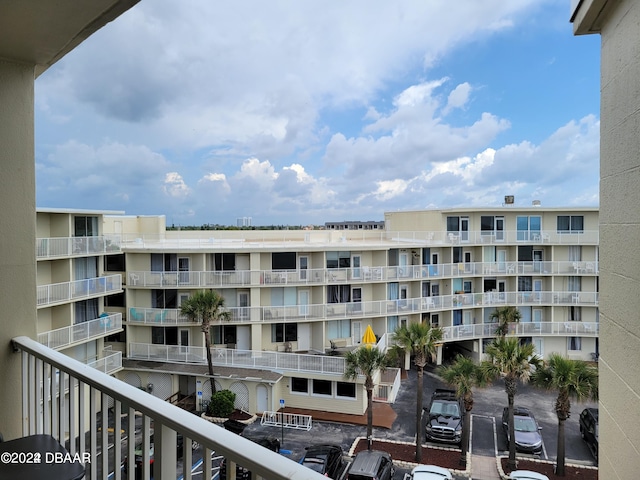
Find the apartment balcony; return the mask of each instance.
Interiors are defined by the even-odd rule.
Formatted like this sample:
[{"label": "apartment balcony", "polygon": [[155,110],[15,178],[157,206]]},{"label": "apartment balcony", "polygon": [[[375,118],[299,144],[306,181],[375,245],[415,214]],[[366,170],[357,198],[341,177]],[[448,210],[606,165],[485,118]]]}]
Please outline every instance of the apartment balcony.
[{"label": "apartment balcony", "polygon": [[423,231],[387,232],[387,240],[395,241],[403,243],[414,242],[423,242],[430,246],[457,245],[516,245],[520,244],[547,245],[599,245],[599,230],[568,231],[546,230],[494,230],[492,231],[459,231],[455,232],[435,231],[427,232]]},{"label": "apartment balcony", "polygon": [[[567,322],[522,322],[509,324],[509,328],[507,336],[526,337],[540,336],[563,337],[597,337],[599,334],[599,322],[592,322],[571,321]],[[447,327],[442,327],[443,333],[443,341],[446,342],[477,339],[495,337],[496,323],[485,323],[483,324],[476,324],[462,325]]]},{"label": "apartment balcony", "polygon": [[65,303],[74,300],[80,300],[98,297],[120,292],[122,291],[122,278],[120,274],[111,275],[59,283],[46,285],[37,286],[37,307],[42,307]]},{"label": "apartment balcony", "polygon": [[38,342],[50,348],[58,350],[62,349],[77,343],[83,343],[95,339],[107,336],[122,330],[122,314],[116,313],[107,316],[74,325],[45,332],[38,334]]},{"label": "apartment balcony", "polygon": [[[174,326],[179,325],[190,326],[199,324],[199,322],[194,322],[184,315],[182,315],[180,309],[166,309],[137,307],[128,309],[127,323],[134,324],[160,326]],[[230,314],[229,321],[236,323],[250,322],[252,317],[252,312],[255,312],[255,319],[260,318],[261,307],[229,307],[224,309]]]},{"label": "apartment balcony", "polygon": [[106,254],[121,253],[121,244],[120,237],[116,236],[93,236],[89,237],[63,237],[41,238],[36,239],[36,256],[37,260],[62,258],[76,256],[85,256]]},{"label": "apartment balcony", "polygon": [[520,261],[503,261],[501,262],[477,262],[422,265],[390,266],[364,266],[356,268],[335,268],[327,269],[232,271],[196,271],[172,272],[132,271],[128,273],[127,285],[131,287],[150,288],[231,288],[265,286],[295,286],[337,284],[350,284],[380,282],[420,280],[434,278],[485,276],[532,275],[544,276],[549,275],[597,275],[599,270],[598,262],[594,261]]},{"label": "apartment balcony", "polygon": [[[186,480],[192,479],[192,468],[183,469],[182,465],[193,466],[192,441],[198,442],[203,450],[202,471],[213,472],[212,454],[226,457],[232,472],[234,463],[242,465],[261,477],[274,480],[321,480],[323,476],[279,454],[263,448],[249,440],[95,369],[87,370],[86,366],[27,337],[21,336],[13,339],[14,348],[22,358],[22,405],[4,405],[23,419],[22,435],[50,434],[73,455],[87,453],[90,459],[85,465],[87,479],[110,478],[136,478],[135,462],[129,461],[124,475],[121,469],[125,456],[133,460],[137,441],[142,445],[142,480],[150,479],[150,452],[153,441],[154,476],[156,480],[174,479],[181,476]],[[179,464],[176,457],[176,438],[179,433],[184,439],[184,457]],[[107,425],[120,428],[100,428]]]},{"label": "apartment balcony", "polygon": [[122,358],[122,352],[118,352],[114,352],[104,356],[103,357],[92,362],[87,363],[87,365],[108,375],[111,375],[123,369]]},{"label": "apartment balcony", "polygon": [[[286,353],[258,350],[242,350],[219,347],[212,347],[212,358],[214,366],[276,370],[282,370],[344,376],[344,358],[339,356],[304,354]],[[139,343],[129,343],[127,358],[135,360],[155,361],[171,363],[196,363],[207,364],[205,347],[162,345]]]}]

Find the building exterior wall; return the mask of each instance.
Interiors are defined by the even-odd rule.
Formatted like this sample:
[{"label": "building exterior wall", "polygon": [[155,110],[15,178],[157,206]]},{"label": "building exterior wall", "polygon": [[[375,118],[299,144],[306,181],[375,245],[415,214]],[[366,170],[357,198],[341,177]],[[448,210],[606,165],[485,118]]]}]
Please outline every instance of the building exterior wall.
[{"label": "building exterior wall", "polygon": [[[553,352],[589,361],[598,350],[594,334],[598,327],[598,210],[594,208],[523,208],[505,207],[485,209],[451,209],[422,212],[395,212],[384,215],[388,225],[413,226],[413,231],[326,232],[322,231],[168,231],[159,235],[155,226],[164,224],[164,217],[145,217],[142,225],[137,217],[107,218],[104,229],[120,227],[126,259],[126,315],[145,315],[145,320],[128,318],[125,324],[129,354],[148,348],[158,352],[182,341],[181,331],[188,330],[188,347],[201,347],[203,342],[199,324],[163,320],[178,318],[181,298],[203,288],[213,288],[223,296],[232,319],[212,326],[212,344],[221,352],[247,351],[322,356],[330,351],[332,342],[344,349],[357,347],[368,324],[379,338],[392,334],[399,325],[424,321],[444,328],[446,348],[438,353],[438,361],[446,360],[451,352],[462,351],[476,359],[483,359],[484,347],[494,334],[490,317],[495,308],[512,303],[520,307],[528,338],[545,356]],[[341,411],[349,407],[363,413],[367,403],[316,396],[305,398],[278,385],[278,395],[285,397],[289,406]],[[578,230],[559,231],[558,217],[578,219]],[[500,230],[486,231],[486,218],[500,218]],[[220,270],[213,258],[221,254],[230,261]],[[189,259],[188,271],[178,272],[179,259]],[[307,270],[300,270],[300,257],[307,257]],[[452,219],[461,219],[458,230],[452,231]],[[153,263],[152,255],[163,255],[160,262]],[[154,337],[153,331],[164,333],[164,339]],[[554,331],[542,331],[539,321]],[[286,378],[300,374],[284,370]],[[517,230],[524,218],[527,228]],[[281,253],[288,258],[283,269]],[[340,375],[332,375],[333,381],[341,381]],[[113,348],[126,349],[116,342]]]},{"label": "building exterior wall", "polygon": [[633,0],[591,0],[578,5],[573,17],[575,33],[601,33],[601,110],[600,167],[601,301],[600,310],[602,325],[600,345],[600,409],[599,467],[601,478],[616,479],[636,477],[640,461],[640,417],[634,414],[639,404],[640,382],[637,371],[640,364],[640,324],[638,317],[640,298],[637,293],[640,287],[640,257],[634,247],[640,237],[640,96],[640,4]]}]

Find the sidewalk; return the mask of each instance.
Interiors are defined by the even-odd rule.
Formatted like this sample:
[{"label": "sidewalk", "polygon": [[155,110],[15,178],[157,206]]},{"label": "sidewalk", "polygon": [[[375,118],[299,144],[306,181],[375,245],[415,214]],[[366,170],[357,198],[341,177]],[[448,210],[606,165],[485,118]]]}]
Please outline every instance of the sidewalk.
[{"label": "sidewalk", "polygon": [[471,479],[476,480],[500,480],[501,478],[498,473],[496,461],[496,457],[491,457],[476,455],[471,455]]}]

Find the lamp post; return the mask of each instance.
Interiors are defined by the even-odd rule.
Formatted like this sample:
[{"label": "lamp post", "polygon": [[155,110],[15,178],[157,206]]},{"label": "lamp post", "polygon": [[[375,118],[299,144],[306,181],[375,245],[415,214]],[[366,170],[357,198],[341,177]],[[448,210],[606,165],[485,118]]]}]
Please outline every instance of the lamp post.
[{"label": "lamp post", "polygon": [[284,413],[285,401],[284,399],[280,399],[281,417],[281,447],[285,446],[284,445]]}]

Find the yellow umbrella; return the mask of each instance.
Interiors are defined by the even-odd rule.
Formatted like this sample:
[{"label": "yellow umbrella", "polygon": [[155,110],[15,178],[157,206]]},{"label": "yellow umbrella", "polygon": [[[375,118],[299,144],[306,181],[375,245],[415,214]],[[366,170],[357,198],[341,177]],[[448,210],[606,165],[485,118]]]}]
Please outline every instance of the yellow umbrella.
[{"label": "yellow umbrella", "polygon": [[367,327],[363,336],[362,342],[365,344],[372,345],[377,343],[376,337],[370,324]]}]

